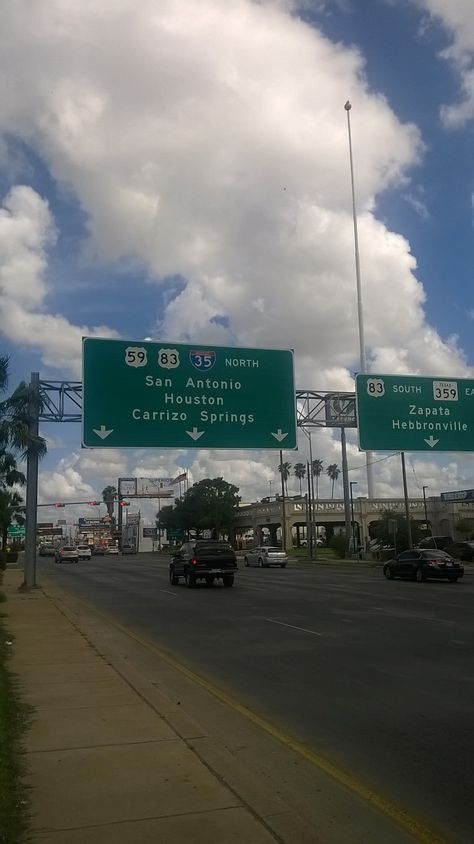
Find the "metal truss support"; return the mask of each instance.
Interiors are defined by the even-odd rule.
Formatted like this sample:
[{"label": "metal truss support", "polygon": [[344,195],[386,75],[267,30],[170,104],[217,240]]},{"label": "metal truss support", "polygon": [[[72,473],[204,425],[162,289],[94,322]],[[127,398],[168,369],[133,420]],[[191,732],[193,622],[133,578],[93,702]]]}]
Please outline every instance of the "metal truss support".
[{"label": "metal truss support", "polygon": [[78,381],[48,381],[42,380],[39,382],[40,406],[39,421],[70,422],[81,422],[82,418],[82,382]]}]

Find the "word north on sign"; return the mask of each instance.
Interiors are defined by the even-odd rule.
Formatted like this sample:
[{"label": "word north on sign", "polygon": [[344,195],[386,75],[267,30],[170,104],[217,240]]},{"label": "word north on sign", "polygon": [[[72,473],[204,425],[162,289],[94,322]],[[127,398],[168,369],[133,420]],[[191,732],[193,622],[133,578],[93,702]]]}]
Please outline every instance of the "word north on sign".
[{"label": "word north on sign", "polygon": [[474,380],[448,377],[431,377],[360,374],[356,378],[356,393],[360,448],[364,450],[436,451],[440,452],[459,451],[474,451]]},{"label": "word north on sign", "polygon": [[83,338],[83,446],[88,447],[129,447],[255,449],[295,449],[297,442],[293,351],[223,347]]}]

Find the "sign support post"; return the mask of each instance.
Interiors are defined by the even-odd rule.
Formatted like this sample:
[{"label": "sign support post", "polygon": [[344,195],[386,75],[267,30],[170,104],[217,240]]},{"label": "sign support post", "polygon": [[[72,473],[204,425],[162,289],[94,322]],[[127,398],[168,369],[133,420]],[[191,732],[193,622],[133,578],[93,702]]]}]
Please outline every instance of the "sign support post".
[{"label": "sign support post", "polygon": [[[28,589],[36,587],[36,544],[37,522],[38,474],[38,453],[30,444],[27,454],[27,477],[26,500],[26,528],[24,570],[24,588]],[[39,372],[32,372],[29,386],[28,409],[28,430],[29,438],[37,438],[39,433]]]}]

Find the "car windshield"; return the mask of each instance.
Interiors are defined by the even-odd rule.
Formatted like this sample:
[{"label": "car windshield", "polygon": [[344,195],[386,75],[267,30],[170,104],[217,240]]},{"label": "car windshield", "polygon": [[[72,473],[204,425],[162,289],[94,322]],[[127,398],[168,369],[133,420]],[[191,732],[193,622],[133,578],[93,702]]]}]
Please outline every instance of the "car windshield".
[{"label": "car windshield", "polygon": [[76,547],[74,546],[64,546],[62,549],[62,551],[76,551]]},{"label": "car windshield", "polygon": [[79,545],[78,548],[80,550],[90,550],[88,545]]},{"label": "car windshield", "polygon": [[422,555],[424,559],[444,559],[449,557],[449,555],[443,551],[441,551],[434,549],[429,549],[421,551]]},{"label": "car windshield", "polygon": [[281,549],[277,547],[266,547],[265,550],[270,553],[273,553],[278,552],[276,553],[282,552],[282,549]]}]

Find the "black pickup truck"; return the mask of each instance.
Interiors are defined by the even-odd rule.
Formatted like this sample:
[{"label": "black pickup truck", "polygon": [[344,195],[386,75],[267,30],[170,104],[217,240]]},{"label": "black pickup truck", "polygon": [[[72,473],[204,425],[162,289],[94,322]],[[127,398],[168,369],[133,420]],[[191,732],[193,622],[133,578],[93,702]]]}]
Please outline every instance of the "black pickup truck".
[{"label": "black pickup truck", "polygon": [[232,587],[234,583],[234,573],[237,569],[237,562],[235,553],[229,542],[218,540],[195,540],[184,543],[179,552],[172,557],[169,569],[170,585],[178,585],[180,577],[183,577],[187,586],[193,589],[198,579],[205,580],[207,585],[211,586],[215,579],[222,579],[224,587]]}]

